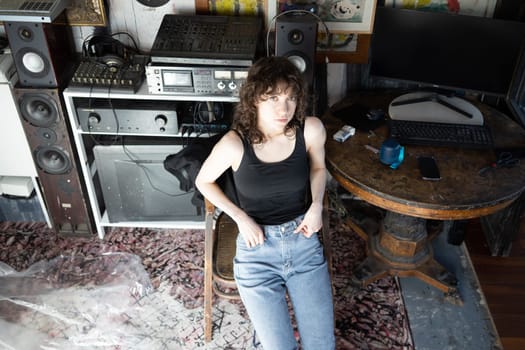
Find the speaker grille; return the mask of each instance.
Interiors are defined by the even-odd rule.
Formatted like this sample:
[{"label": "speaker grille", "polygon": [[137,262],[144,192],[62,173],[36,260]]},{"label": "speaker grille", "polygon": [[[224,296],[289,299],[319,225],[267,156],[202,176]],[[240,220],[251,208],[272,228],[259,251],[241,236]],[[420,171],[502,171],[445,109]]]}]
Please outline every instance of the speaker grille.
[{"label": "speaker grille", "polygon": [[52,2],[30,1],[26,1],[21,5],[20,9],[22,10],[31,11],[49,11],[51,8],[53,4]]}]

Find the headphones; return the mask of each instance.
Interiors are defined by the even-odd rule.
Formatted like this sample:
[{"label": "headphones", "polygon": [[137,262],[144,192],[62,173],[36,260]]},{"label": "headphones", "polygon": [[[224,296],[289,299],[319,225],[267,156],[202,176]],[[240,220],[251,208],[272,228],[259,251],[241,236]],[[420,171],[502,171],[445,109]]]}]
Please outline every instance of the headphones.
[{"label": "headphones", "polygon": [[[134,54],[138,53],[138,49],[133,49],[128,47],[112,36],[120,34],[130,34],[124,33],[116,33],[111,35],[94,35],[84,42],[82,48],[83,56],[89,59],[92,59],[102,63],[110,67],[120,67],[131,61]],[[134,44],[135,43],[132,37],[130,37]]]},{"label": "headphones", "polygon": [[207,124],[215,122],[220,120],[223,118],[224,108],[222,102],[197,102],[194,107],[194,121],[200,124]]}]

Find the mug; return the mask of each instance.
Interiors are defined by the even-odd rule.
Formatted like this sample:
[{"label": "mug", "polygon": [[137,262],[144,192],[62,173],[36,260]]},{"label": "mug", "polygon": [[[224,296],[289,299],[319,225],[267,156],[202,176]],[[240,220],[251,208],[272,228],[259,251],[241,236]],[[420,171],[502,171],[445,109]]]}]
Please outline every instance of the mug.
[{"label": "mug", "polygon": [[404,147],[399,144],[395,139],[389,138],[384,141],[381,146],[379,156],[381,163],[388,165],[393,169],[397,169],[399,165],[403,162],[404,156]]}]

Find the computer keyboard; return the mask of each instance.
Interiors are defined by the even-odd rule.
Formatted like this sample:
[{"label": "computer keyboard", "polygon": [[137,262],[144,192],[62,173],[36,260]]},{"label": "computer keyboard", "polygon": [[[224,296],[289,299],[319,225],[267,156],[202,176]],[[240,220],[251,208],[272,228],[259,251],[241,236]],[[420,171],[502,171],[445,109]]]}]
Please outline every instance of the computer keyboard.
[{"label": "computer keyboard", "polygon": [[390,120],[390,137],[394,138],[401,144],[440,146],[467,148],[490,149],[493,145],[492,136],[489,129],[485,126],[475,125],[436,123],[420,121],[394,120]]}]

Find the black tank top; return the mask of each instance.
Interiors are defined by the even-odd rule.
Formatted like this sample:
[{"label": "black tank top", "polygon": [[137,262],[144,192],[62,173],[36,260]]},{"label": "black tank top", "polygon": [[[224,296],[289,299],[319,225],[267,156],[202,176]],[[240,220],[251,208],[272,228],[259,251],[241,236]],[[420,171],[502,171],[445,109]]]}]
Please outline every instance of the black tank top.
[{"label": "black tank top", "polygon": [[308,204],[307,202],[309,185],[309,166],[304,137],[302,128],[297,130],[294,150],[288,158],[277,162],[264,162],[258,159],[251,144],[243,138],[244,153],[238,169],[233,174],[238,196],[240,207],[260,225],[275,225],[284,223],[293,219],[300,215],[305,213]]}]

